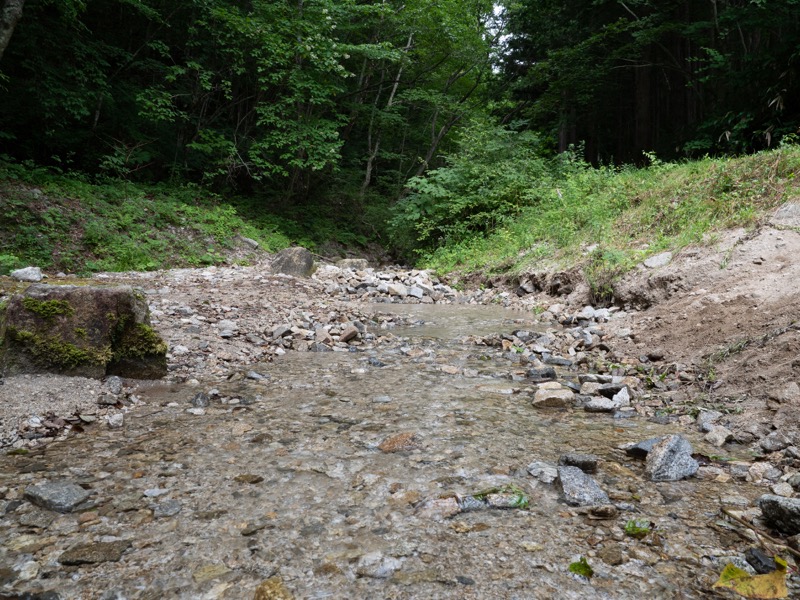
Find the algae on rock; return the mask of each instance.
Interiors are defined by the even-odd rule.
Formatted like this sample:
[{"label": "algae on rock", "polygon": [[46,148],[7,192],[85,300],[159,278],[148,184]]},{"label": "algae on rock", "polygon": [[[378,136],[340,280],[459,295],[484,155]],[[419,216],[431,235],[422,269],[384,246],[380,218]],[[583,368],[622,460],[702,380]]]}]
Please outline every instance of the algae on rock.
[{"label": "algae on rock", "polygon": [[148,307],[143,293],[128,286],[113,287],[60,286],[34,284],[23,293],[12,296],[0,314],[0,373],[10,375],[22,373],[52,372],[64,374],[99,378],[109,374],[135,378],[158,378],[165,375],[167,346],[150,325]]}]

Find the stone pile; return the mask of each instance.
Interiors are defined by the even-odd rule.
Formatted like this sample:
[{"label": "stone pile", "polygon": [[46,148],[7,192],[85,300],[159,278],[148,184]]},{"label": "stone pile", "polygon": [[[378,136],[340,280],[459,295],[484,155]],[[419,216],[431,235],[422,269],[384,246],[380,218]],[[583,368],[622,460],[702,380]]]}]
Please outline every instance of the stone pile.
[{"label": "stone pile", "polygon": [[324,292],[341,300],[359,299],[377,302],[418,303],[426,304],[441,303],[451,303],[466,300],[461,294],[449,286],[442,283],[428,271],[422,270],[403,271],[398,269],[386,270],[377,270],[372,268],[356,269],[330,265],[326,265],[317,269],[312,278],[324,283]]}]

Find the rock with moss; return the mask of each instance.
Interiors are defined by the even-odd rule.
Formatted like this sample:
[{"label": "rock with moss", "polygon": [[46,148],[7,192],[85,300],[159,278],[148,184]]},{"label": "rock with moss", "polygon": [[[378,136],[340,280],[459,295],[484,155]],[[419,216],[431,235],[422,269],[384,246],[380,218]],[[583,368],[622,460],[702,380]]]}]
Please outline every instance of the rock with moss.
[{"label": "rock with moss", "polygon": [[110,374],[139,379],[153,379],[165,376],[167,346],[150,325],[148,307],[143,292],[126,286],[119,287],[58,286],[33,284],[22,294],[13,295],[0,313],[0,372],[7,375],[49,372],[77,376],[100,378]]}]

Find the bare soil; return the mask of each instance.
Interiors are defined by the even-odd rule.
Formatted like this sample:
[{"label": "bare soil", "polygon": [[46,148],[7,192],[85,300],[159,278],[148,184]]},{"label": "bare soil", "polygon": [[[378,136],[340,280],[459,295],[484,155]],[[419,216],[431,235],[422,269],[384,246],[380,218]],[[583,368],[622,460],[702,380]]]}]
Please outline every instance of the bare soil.
[{"label": "bare soil", "polygon": [[[623,334],[609,340],[620,363],[633,364],[663,372],[666,365],[672,365],[685,374],[682,400],[729,413],[729,425],[738,429],[745,442],[749,434],[754,441],[776,428],[797,436],[800,419],[800,296],[800,205],[786,204],[755,230],[731,230],[708,239],[704,245],[683,249],[665,266],[653,269],[641,265],[614,285],[615,302],[626,311],[626,315],[613,321],[611,326]],[[588,302],[588,285],[572,281],[565,300],[573,309]],[[564,302],[564,298],[539,295],[537,302]],[[651,363],[644,357],[654,353],[664,358]]]}]

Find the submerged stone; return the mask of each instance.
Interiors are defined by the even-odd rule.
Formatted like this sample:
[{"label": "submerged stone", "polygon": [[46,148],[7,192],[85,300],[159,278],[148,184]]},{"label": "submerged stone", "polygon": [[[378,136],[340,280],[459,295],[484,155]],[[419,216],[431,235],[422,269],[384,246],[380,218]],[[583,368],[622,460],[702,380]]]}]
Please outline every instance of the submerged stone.
[{"label": "submerged stone", "polygon": [[123,554],[132,545],[127,541],[122,540],[110,542],[94,542],[73,547],[61,554],[58,560],[61,564],[69,566],[77,566],[87,564],[95,564],[105,562],[116,562],[120,560]]},{"label": "submerged stone", "polygon": [[38,485],[30,486],[25,490],[25,496],[29,501],[38,506],[52,510],[57,512],[66,513],[70,512],[89,498],[90,492],[76,484],[69,482],[47,482]]},{"label": "submerged stone", "polygon": [[577,467],[571,466],[560,466],[558,469],[558,475],[567,504],[574,506],[581,506],[604,505],[610,502],[608,496],[599,486],[594,479]]},{"label": "submerged stone", "polygon": [[699,465],[692,457],[692,448],[689,442],[680,435],[675,434],[663,438],[652,447],[647,455],[645,471],[651,481],[675,481],[692,476],[697,472]]}]

